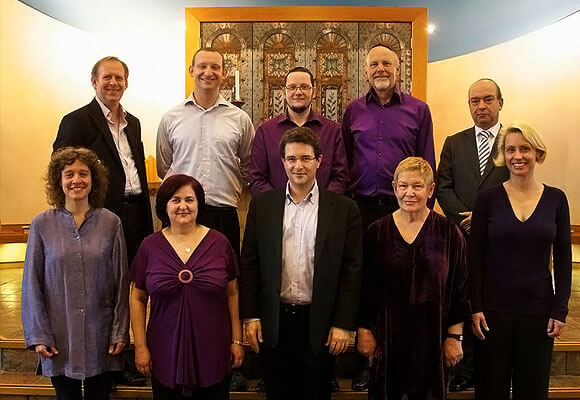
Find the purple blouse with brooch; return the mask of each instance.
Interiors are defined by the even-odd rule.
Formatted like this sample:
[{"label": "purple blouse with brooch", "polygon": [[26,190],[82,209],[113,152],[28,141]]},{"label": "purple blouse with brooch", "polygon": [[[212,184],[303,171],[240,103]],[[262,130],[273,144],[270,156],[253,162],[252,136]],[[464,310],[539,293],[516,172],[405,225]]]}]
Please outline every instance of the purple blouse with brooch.
[{"label": "purple blouse with brooch", "polygon": [[196,387],[205,387],[219,382],[230,370],[231,325],[227,302],[226,290],[228,282],[236,278],[238,274],[237,260],[233,250],[225,236],[211,228],[184,265],[162,232],[153,233],[144,240],[131,267],[131,278],[136,287],[147,292],[151,300],[151,311],[147,329],[147,344],[152,357],[153,377],[166,387],[183,389],[185,393]]}]

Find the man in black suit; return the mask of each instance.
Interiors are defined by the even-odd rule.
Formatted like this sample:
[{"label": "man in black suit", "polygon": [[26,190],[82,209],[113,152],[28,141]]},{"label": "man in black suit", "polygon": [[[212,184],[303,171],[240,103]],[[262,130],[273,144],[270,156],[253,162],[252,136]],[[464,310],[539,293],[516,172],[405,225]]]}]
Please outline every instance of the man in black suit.
[{"label": "man in black suit", "polygon": [[56,140],[53,145],[54,150],[67,146],[80,146],[94,150],[109,171],[109,186],[105,201],[105,207],[117,215],[121,220],[125,236],[129,266],[143,238],[153,232],[153,226],[145,165],[145,159],[139,120],[124,110],[120,101],[127,86],[128,66],[116,57],[105,57],[97,62],[92,69],[91,82],[96,94],[95,98],[87,105],[64,116],[60,124]]},{"label": "man in black suit", "polygon": [[268,399],[330,399],[333,356],[347,350],[351,331],[355,330],[361,273],[362,243],[361,218],[355,202],[345,197],[318,187],[316,180],[316,171],[321,161],[321,149],[316,134],[306,127],[295,127],[286,132],[280,143],[280,152],[288,180],[287,188],[273,190],[258,195],[251,201],[242,248],[240,284],[241,315],[244,319],[245,337],[252,347],[262,357]]},{"label": "man in black suit", "polygon": [[[468,102],[474,126],[446,138],[441,154],[437,176],[437,199],[446,216],[461,228],[468,240],[471,223],[471,214],[479,191],[484,188],[502,183],[509,178],[509,173],[506,167],[496,167],[493,160],[497,152],[496,138],[501,127],[499,120],[499,113],[503,106],[503,98],[498,84],[491,79],[483,78],[472,84],[468,92]],[[465,329],[464,358],[454,369],[454,376],[450,383],[450,391],[460,391],[473,386],[473,350],[471,330]]]},{"label": "man in black suit", "polygon": [[[96,153],[109,172],[109,185],[105,200],[105,207],[117,215],[122,223],[126,244],[128,261],[130,265],[143,239],[153,231],[153,225],[145,165],[145,159],[139,120],[124,110],[120,102],[128,83],[128,66],[116,57],[109,56],[98,61],[94,66],[91,73],[91,83],[95,90],[95,98],[87,105],[64,116],[60,124],[57,136],[53,146],[53,150],[67,146],[78,146],[91,149]],[[132,385],[143,385],[146,379],[135,370],[132,353],[125,351],[123,355],[125,362],[125,369],[123,373],[115,376],[115,380],[120,383]]]}]

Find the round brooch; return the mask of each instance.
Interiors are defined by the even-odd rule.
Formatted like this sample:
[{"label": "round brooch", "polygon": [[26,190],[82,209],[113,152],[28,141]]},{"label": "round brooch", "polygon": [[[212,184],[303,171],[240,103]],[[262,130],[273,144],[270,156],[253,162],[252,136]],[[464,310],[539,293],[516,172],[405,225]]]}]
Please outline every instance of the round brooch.
[{"label": "round brooch", "polygon": [[190,270],[184,269],[178,273],[178,277],[179,281],[185,284],[189,283],[191,282],[193,278],[193,274]]}]

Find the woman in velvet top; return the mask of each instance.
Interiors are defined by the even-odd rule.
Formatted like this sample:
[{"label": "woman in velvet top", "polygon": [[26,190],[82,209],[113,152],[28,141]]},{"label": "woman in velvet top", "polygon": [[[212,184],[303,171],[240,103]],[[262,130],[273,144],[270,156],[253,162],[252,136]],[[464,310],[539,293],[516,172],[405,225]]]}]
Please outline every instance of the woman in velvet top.
[{"label": "woman in velvet top", "polygon": [[[475,387],[476,399],[510,399],[510,382],[513,386],[513,400],[547,399],[553,339],[563,333],[571,288],[571,241],[568,203],[565,194],[559,189],[540,183],[535,176],[535,167],[546,159],[546,148],[536,130],[528,123],[514,123],[502,129],[498,139],[498,154],[495,165],[507,165],[511,178],[502,184],[482,191],[478,197],[473,213],[470,260],[472,288],[471,294],[473,331],[480,340],[475,347]],[[553,256],[553,281],[550,269],[550,261]]]},{"label": "woman in velvet top", "polygon": [[434,190],[433,173],[429,164],[420,157],[409,157],[400,163],[394,173],[393,189],[401,209],[380,219],[371,225],[365,234],[364,247],[364,270],[358,338],[358,350],[372,361],[369,399],[398,400],[405,398],[411,400],[444,399],[446,391],[446,367],[455,365],[462,357],[462,341],[463,321],[470,315],[466,291],[467,271],[466,266],[467,254],[465,241],[458,228],[444,217],[429,209],[427,203]]},{"label": "woman in velvet top", "polygon": [[55,207],[35,217],[31,225],[24,266],[22,286],[22,320],[26,346],[40,355],[39,374],[50,376],[58,400],[83,399],[82,385],[85,399],[108,399],[110,389],[108,371],[121,370],[122,364],[120,353],[129,339],[128,275],[126,254],[121,222],[115,214],[102,208],[107,188],[106,170],[93,151],[83,148],[65,147],[53,153],[48,169],[46,188],[49,203]]},{"label": "woman in velvet top", "polygon": [[[168,177],[162,184],[157,194],[156,211],[164,229],[147,237],[140,247],[131,268],[131,319],[135,343],[135,362],[140,372],[152,378],[154,399],[229,399],[229,384],[231,376],[231,368],[241,366],[243,355],[241,323],[238,316],[237,257],[226,237],[220,233],[197,223],[197,218],[205,211],[204,193],[200,183],[190,176],[179,174]],[[145,325],[147,304],[151,299],[151,311],[147,329]]]}]

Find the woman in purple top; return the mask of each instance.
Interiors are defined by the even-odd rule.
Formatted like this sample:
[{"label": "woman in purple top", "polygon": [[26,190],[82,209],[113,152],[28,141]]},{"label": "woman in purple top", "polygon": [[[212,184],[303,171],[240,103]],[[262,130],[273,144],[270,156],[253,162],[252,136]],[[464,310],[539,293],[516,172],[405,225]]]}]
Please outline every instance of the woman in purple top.
[{"label": "woman in purple top", "polygon": [[[528,123],[515,123],[503,129],[498,138],[498,155],[495,161],[498,166],[506,165],[510,173],[510,179],[501,185],[488,188],[480,193],[473,211],[471,242],[472,320],[474,333],[480,339],[475,347],[475,399],[509,399],[511,382],[514,400],[547,399],[553,339],[561,334],[564,328],[571,288],[571,244],[569,210],[565,194],[560,190],[540,183],[535,176],[535,166],[545,161],[546,148],[536,130]],[[549,265],[553,255],[553,287]]]},{"label": "woman in purple top", "polygon": [[56,207],[35,217],[31,225],[25,260],[22,287],[22,320],[26,347],[35,350],[40,357],[39,374],[50,376],[58,399],[81,399],[83,382],[85,399],[108,399],[110,389],[108,371],[121,369],[122,361],[119,354],[129,340],[128,328],[129,322],[127,262],[120,218],[102,207],[107,187],[106,171],[96,154],[89,149],[65,147],[53,153],[48,169],[46,188],[49,203]]},{"label": "woman in purple top", "polygon": [[392,184],[400,209],[374,222],[366,231],[364,243],[364,270],[358,332],[358,350],[372,361],[369,400],[444,400],[446,393],[446,367],[457,365],[463,355],[461,343],[464,321],[469,315],[467,292],[467,251],[465,241],[458,228],[444,217],[429,209],[426,205],[434,190],[433,173],[428,161],[418,157],[408,157],[399,163],[394,173]]},{"label": "woman in purple top", "polygon": [[[205,204],[203,190],[198,181],[188,175],[179,174],[168,177],[162,184],[157,194],[156,211],[164,229],[149,236],[143,242],[131,267],[131,320],[134,334],[136,367],[144,374],[152,377],[154,399],[228,399],[232,367],[239,367],[243,360],[242,334],[238,311],[237,266],[237,256],[225,236],[197,223],[197,218],[203,213]],[[151,310],[147,330],[145,326],[147,302],[151,298]]]}]

